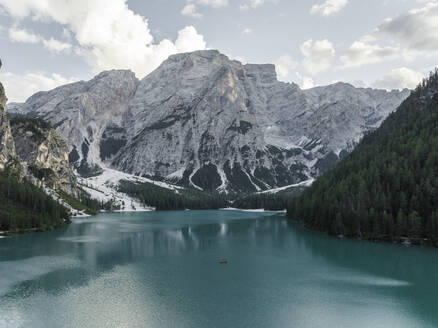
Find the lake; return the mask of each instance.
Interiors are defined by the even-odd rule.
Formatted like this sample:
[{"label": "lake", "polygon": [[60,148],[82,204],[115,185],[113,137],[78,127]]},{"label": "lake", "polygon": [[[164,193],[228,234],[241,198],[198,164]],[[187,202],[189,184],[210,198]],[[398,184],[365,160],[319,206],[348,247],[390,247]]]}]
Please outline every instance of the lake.
[{"label": "lake", "polygon": [[[170,212],[120,213],[104,213],[94,217],[76,219],[65,229],[52,232],[23,235],[0,239],[0,327],[183,327],[238,327],[337,327],[438,327],[438,249],[335,239],[321,234],[308,231],[279,214],[232,211],[176,211]],[[225,258],[228,264],[219,264]]]}]

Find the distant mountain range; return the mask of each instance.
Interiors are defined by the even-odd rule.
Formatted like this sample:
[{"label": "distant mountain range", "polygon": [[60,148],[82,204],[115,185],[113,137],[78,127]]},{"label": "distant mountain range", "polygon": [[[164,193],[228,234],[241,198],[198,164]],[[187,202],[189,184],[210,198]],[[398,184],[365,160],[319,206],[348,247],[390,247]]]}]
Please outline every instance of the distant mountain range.
[{"label": "distant mountain range", "polygon": [[104,166],[129,173],[166,181],[208,191],[253,192],[291,185],[317,177],[326,171],[352,150],[367,132],[375,130],[410,94],[409,90],[391,91],[357,88],[344,82],[302,91],[297,84],[278,82],[274,65],[244,65],[225,56],[214,50],[172,55],[160,67],[140,81],[129,71],[106,71],[87,82],[82,81],[35,94],[22,104],[8,104],[9,114],[23,114],[48,120],[67,144],[70,160],[82,176],[98,175]]}]

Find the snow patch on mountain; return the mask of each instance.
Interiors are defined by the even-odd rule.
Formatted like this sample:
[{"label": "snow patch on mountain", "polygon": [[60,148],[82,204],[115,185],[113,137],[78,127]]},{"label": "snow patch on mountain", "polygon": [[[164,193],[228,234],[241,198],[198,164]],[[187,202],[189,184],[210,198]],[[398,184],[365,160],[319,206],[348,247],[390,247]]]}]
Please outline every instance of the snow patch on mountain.
[{"label": "snow patch on mountain", "polygon": [[70,159],[82,176],[96,175],[107,167],[156,180],[165,180],[201,190],[228,192],[253,192],[292,185],[317,177],[332,167],[344,156],[353,150],[364,134],[375,129],[410,94],[409,90],[391,91],[357,88],[344,82],[302,91],[297,84],[278,82],[274,65],[243,64],[230,59],[216,50],[207,50],[170,56],[154,71],[139,82],[130,71],[104,71],[89,82],[83,81],[35,94],[23,104],[14,104],[7,108],[11,114],[18,113],[37,116],[49,121],[66,142],[70,152]]},{"label": "snow patch on mountain", "polygon": [[121,180],[125,180],[137,183],[150,183],[160,187],[168,189],[178,193],[179,190],[184,189],[181,187],[172,185],[164,182],[154,181],[153,180],[125,173],[108,168],[103,168],[102,174],[98,176],[87,178],[78,177],[79,183],[86,192],[90,194],[91,198],[104,202],[112,201],[115,206],[120,207],[120,211],[150,211],[155,209],[150,206],[143,206],[137,199],[130,197],[124,193],[118,191],[118,186]]},{"label": "snow patch on mountain", "polygon": [[312,179],[307,180],[296,184],[285,186],[278,188],[271,189],[256,193],[259,194],[274,194],[283,191],[293,188],[300,187],[310,187],[313,183],[316,180],[312,178]]}]

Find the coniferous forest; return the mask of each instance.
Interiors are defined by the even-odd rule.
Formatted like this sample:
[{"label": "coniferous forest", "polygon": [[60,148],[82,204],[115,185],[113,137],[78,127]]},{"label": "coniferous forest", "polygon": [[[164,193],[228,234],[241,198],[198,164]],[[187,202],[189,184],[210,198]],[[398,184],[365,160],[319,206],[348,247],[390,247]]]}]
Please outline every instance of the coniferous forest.
[{"label": "coniferous forest", "polygon": [[59,204],[41,190],[30,183],[25,181],[19,182],[15,177],[5,174],[0,174],[0,231],[6,231],[15,232],[35,229],[36,230],[50,230],[61,227],[66,224],[69,220],[68,212],[66,208]]},{"label": "coniferous forest", "polygon": [[307,227],[332,234],[376,240],[401,241],[408,237],[412,242],[438,246],[438,73],[436,69],[427,80],[423,81],[397,111],[391,114],[377,130],[365,136],[356,149],[335,168],[317,180],[301,197],[291,200],[288,206],[288,216],[303,223]]},{"label": "coniferous forest", "polygon": [[272,211],[282,211],[286,209],[287,205],[291,198],[296,197],[302,193],[305,187],[298,187],[294,189],[286,191],[282,191],[275,193],[256,193],[247,195],[240,197],[233,201],[232,206],[233,207],[241,209],[262,209]]},{"label": "coniferous forest", "polygon": [[136,183],[125,180],[121,180],[119,186],[119,191],[127,194],[138,199],[146,206],[152,206],[159,210],[201,209],[217,209],[227,207],[227,201],[225,195],[215,194],[211,194],[191,189],[187,189],[179,190],[178,193],[168,189],[149,183]]}]

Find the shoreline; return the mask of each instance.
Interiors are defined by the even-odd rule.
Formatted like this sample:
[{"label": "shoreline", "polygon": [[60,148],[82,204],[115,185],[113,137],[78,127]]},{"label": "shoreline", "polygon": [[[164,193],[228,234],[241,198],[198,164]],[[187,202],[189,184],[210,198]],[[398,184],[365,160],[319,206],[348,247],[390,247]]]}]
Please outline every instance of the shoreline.
[{"label": "shoreline", "polygon": [[349,240],[354,241],[376,243],[389,244],[403,246],[408,248],[412,246],[417,247],[426,247],[431,248],[438,249],[438,245],[428,242],[430,241],[426,238],[419,238],[399,237],[398,240],[385,238],[379,239],[369,239],[358,237],[350,237],[342,235],[333,235],[327,232],[310,228],[301,222],[297,220],[291,218],[286,215],[286,219],[298,225],[309,232],[322,234],[334,239],[343,240]]},{"label": "shoreline", "polygon": [[221,208],[217,210],[224,211],[241,211],[246,212],[263,213],[265,212],[270,213],[287,213],[287,210],[281,210],[275,211],[277,210],[256,209],[248,209],[234,208],[231,207],[227,208]]}]

